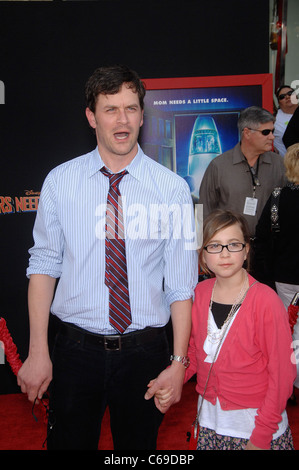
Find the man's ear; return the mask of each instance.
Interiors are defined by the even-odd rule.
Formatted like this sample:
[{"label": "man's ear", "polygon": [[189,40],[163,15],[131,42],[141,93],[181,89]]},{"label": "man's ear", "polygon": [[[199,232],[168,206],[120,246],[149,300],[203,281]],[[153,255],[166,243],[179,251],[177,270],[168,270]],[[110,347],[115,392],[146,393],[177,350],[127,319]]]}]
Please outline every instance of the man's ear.
[{"label": "man's ear", "polygon": [[140,127],[141,128],[144,122],[144,110],[142,110],[141,118]]},{"label": "man's ear", "polygon": [[88,121],[90,126],[94,129],[96,128],[96,122],[94,113],[87,107],[85,111],[86,115]]},{"label": "man's ear", "polygon": [[243,134],[242,132],[244,138],[247,140],[249,139],[247,138],[249,138],[251,134],[251,130],[248,128],[246,126],[243,130]]}]

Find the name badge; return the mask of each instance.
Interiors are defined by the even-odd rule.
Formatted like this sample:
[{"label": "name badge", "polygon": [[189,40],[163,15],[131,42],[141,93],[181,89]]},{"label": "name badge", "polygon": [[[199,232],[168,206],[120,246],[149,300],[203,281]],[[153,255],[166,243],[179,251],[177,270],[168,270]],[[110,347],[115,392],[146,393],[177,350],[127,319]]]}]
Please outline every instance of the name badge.
[{"label": "name badge", "polygon": [[253,216],[255,216],[256,212],[258,199],[254,198],[246,197],[245,202],[243,213],[243,214]]}]

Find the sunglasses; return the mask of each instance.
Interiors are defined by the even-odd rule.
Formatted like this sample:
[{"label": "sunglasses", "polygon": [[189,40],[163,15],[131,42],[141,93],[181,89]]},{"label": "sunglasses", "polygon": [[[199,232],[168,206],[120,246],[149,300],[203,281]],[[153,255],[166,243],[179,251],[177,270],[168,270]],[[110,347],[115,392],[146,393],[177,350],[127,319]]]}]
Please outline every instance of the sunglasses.
[{"label": "sunglasses", "polygon": [[248,127],[248,129],[252,131],[256,131],[260,132],[263,136],[268,136],[271,132],[273,135],[275,130],[274,128],[272,129],[263,129],[265,130],[253,129]]},{"label": "sunglasses", "polygon": [[288,91],[290,92],[284,93],[278,96],[278,99],[279,101],[282,100],[287,96],[291,96],[294,92],[293,90]]}]

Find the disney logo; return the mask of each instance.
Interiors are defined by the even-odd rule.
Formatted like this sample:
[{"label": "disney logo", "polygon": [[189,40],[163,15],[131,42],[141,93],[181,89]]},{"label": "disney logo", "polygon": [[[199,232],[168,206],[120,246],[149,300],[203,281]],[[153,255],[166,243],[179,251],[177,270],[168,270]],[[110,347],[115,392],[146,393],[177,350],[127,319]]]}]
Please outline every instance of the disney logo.
[{"label": "disney logo", "polygon": [[39,196],[40,194],[40,192],[31,190],[24,190],[25,194],[25,195],[30,196],[35,195]]}]

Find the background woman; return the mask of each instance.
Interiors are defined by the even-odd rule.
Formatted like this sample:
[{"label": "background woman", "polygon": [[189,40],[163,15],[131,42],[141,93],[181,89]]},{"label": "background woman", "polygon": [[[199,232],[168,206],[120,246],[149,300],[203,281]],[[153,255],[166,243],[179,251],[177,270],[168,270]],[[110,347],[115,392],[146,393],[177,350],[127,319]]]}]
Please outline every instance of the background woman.
[{"label": "background woman", "polygon": [[[256,228],[256,248],[257,258],[260,264],[259,270],[264,272],[267,279],[271,275],[275,285],[278,294],[282,300],[287,310],[296,292],[299,292],[299,249],[298,245],[299,223],[298,213],[299,209],[299,143],[289,147],[284,158],[284,164],[286,168],[286,175],[288,182],[281,190],[277,204],[276,202],[278,219],[279,231],[274,233],[271,229],[271,220],[272,200],[271,196],[265,206]],[[294,328],[293,338],[295,347],[299,338],[299,326],[297,323]],[[299,389],[299,369],[297,372],[297,378],[294,385]]]}]

